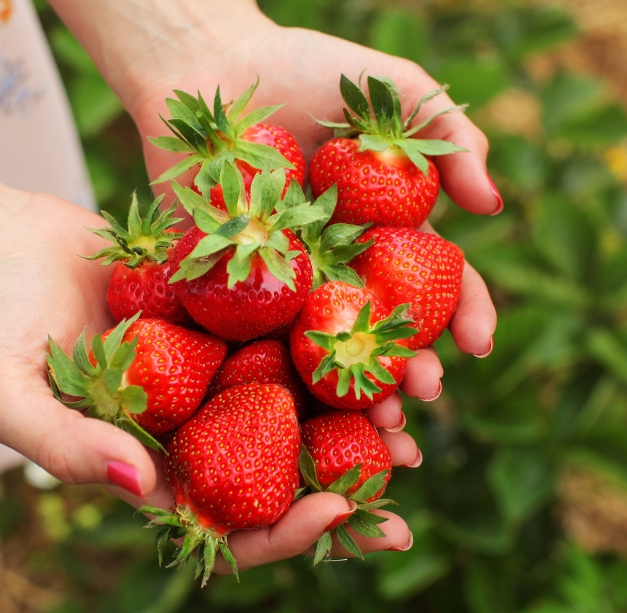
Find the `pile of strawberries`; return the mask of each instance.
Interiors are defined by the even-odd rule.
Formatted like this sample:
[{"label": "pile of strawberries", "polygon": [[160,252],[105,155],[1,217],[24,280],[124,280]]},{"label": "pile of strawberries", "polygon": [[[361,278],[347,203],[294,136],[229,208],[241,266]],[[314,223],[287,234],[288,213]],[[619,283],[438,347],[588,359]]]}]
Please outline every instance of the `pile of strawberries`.
[{"label": "pile of strawberries", "polygon": [[[110,241],[112,245],[89,257],[114,265],[106,300],[117,326],[92,340],[90,350],[81,334],[70,359],[51,338],[48,364],[54,395],[68,406],[117,425],[163,453],[166,476],[177,502],[173,509],[140,508],[153,515],[160,549],[171,539],[181,539],[173,565],[198,551],[198,573],[206,583],[219,551],[237,572],[237,564],[227,545],[228,533],[272,525],[297,498],[319,490],[337,492],[356,502],[358,508],[344,524],[332,528],[340,542],[352,555],[362,555],[348,529],[370,537],[380,536],[383,518],[372,511],[389,502],[381,498],[392,471],[390,453],[363,411],[392,395],[402,381],[408,360],[442,333],[457,307],[464,259],[461,249],[436,235],[416,230],[428,217],[439,192],[439,174],[430,157],[461,150],[450,142],[411,138],[429,123],[411,126],[421,106],[442,90],[427,94],[403,122],[397,89],[388,79],[368,77],[368,96],[345,76],[340,79],[346,124],[321,123],[336,130],[336,137],[320,146],[309,163],[308,194],[304,190],[307,163],[294,137],[282,128],[265,122],[278,107],[267,107],[243,114],[257,84],[229,105],[223,105],[218,88],[211,110],[204,99],[179,91],[167,103],[171,117],[164,120],[174,135],[151,139],[161,149],[188,155],[156,181],[168,181],[194,224],[184,233],[174,230],[176,205],[161,213],[158,197],[143,216],[133,196],[126,228],[104,213],[111,227],[92,231]],[[318,540],[315,563],[331,555],[331,532]],[[192,187],[182,187],[173,179],[192,168],[197,170]]]}]

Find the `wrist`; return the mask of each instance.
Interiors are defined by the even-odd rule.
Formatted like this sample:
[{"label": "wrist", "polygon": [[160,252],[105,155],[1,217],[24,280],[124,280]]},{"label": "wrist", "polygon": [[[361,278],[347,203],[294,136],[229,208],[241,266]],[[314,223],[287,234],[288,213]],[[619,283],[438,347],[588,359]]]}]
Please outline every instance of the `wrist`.
[{"label": "wrist", "polygon": [[[207,72],[211,72],[219,58],[236,43],[274,24],[262,14],[254,0],[180,0],[175,3],[170,0],[125,0],[124,4],[112,0],[49,0],[51,4],[88,52],[98,68],[131,115],[135,116],[144,99],[163,88],[168,94],[176,83],[183,81],[190,64],[201,62],[206,65]],[[203,58],[197,58],[200,49]]]}]

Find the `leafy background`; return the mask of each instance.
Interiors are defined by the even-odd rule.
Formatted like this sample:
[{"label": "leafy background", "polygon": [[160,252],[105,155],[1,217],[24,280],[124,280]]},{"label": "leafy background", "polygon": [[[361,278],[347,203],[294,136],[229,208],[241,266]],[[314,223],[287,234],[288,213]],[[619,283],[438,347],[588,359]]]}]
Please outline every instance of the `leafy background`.
[{"label": "leafy background", "polygon": [[[213,611],[331,612],[420,611],[427,613],[617,613],[627,611],[627,420],[627,244],[627,136],[625,55],[615,56],[627,39],[615,29],[626,9],[620,0],[543,2],[504,0],[444,0],[391,2],[380,0],[265,0],[260,6],[281,24],[314,28],[415,60],[440,81],[449,83],[455,102],[470,102],[469,115],[490,137],[489,169],[505,200],[506,210],[496,218],[476,218],[451,205],[443,195],[432,218],[441,233],[461,246],[489,284],[500,313],[493,354],[482,361],[460,354],[446,334],[437,345],[446,370],[443,395],[433,403],[407,401],[408,430],[418,439],[426,460],[420,469],[396,469],[389,491],[414,533],[415,543],[409,552],[371,554],[366,560],[331,563],[312,569],[309,559],[288,560],[244,573],[238,586],[231,577],[214,577],[202,592],[188,572],[158,569],[151,535],[126,507],[97,488],[61,486],[47,491],[32,487],[20,469],[0,477],[0,608],[3,612],[92,613],[163,613]],[[123,217],[132,190],[147,185],[139,143],[131,122],[80,47],[42,1],[39,11],[72,101],[99,204]]]}]

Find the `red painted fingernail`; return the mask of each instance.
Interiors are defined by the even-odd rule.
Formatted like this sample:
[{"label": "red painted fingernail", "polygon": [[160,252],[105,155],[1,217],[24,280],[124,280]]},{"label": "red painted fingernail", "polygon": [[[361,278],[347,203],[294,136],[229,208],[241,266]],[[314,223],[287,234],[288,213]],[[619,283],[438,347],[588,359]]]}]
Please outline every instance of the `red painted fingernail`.
[{"label": "red painted fingernail", "polygon": [[494,341],[493,337],[491,337],[488,349],[485,352],[477,354],[472,354],[477,358],[484,358],[488,356],[489,356],[493,349],[494,345]]},{"label": "red painted fingernail", "polygon": [[497,201],[497,205],[493,211],[490,215],[493,216],[498,215],[503,210],[504,206],[503,199],[495,185],[490,176],[488,174],[488,179],[490,187],[492,193],[495,197]]},{"label": "red painted fingernail", "polygon": [[112,461],[107,463],[106,468],[106,478],[114,485],[119,486],[131,493],[138,496],[143,497],[137,471],[134,467],[118,461]]},{"label": "red painted fingernail", "polygon": [[335,519],[325,528],[325,532],[331,531],[337,527],[342,524],[354,513],[357,508],[357,503],[351,500],[347,500],[350,508],[348,511],[341,513],[335,517]]},{"label": "red painted fingernail", "polygon": [[421,398],[419,399],[425,402],[430,402],[436,400],[441,394],[443,388],[442,383],[440,380],[438,389],[435,395],[431,396],[432,397]]},{"label": "red painted fingernail", "polygon": [[401,412],[401,421],[395,426],[389,428],[385,428],[385,430],[389,432],[394,433],[402,431],[406,424],[406,418],[405,414]]},{"label": "red painted fingernail", "polygon": [[393,551],[400,552],[407,551],[412,548],[413,542],[413,535],[410,531],[409,539],[405,546],[399,547],[392,547],[385,549],[388,551]]},{"label": "red painted fingernail", "polygon": [[418,448],[417,453],[415,460],[412,463],[408,464],[403,464],[403,466],[410,468],[415,468],[419,467],[422,463],[423,459],[422,451]]}]

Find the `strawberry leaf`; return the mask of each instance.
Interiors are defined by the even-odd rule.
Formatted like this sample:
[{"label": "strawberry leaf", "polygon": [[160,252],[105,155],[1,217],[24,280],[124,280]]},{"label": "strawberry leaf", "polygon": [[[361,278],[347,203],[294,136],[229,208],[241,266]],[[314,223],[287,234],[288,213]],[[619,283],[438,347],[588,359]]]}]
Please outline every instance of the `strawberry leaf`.
[{"label": "strawberry leaf", "polygon": [[[347,372],[350,378],[351,374],[354,381],[354,390],[356,398],[360,399],[362,393],[372,400],[373,395],[381,391],[381,388],[368,378],[365,373],[365,369],[370,371],[369,365],[360,363],[352,366],[350,370],[340,371],[340,372]],[[394,383],[394,380],[390,375],[391,381],[382,381],[385,383]],[[339,391],[338,392],[338,396],[340,396]]]},{"label": "strawberry leaf", "polygon": [[361,308],[355,321],[352,328],[352,333],[361,332],[368,333],[370,329],[371,305],[370,300]]},{"label": "strawberry leaf", "polygon": [[294,169],[293,164],[286,159],[278,150],[271,146],[263,144],[250,142],[241,139],[237,139],[236,146],[237,158],[241,159],[254,168],[261,169],[267,167],[273,170],[279,168],[285,168]]},{"label": "strawberry leaf", "polygon": [[331,551],[332,545],[332,540],[331,533],[327,531],[320,537],[316,543],[316,548],[315,546],[313,565],[315,566],[321,562],[329,557]]},{"label": "strawberry leaf", "polygon": [[[367,520],[363,514],[360,515],[358,510],[348,519],[348,523],[353,530],[362,536],[369,538],[379,538],[385,536],[385,533],[373,522]],[[379,518],[383,521],[387,520],[384,518]],[[379,517],[373,514],[368,514],[372,516]]]},{"label": "strawberry leaf", "polygon": [[370,106],[366,97],[359,87],[342,74],[340,80],[340,91],[343,99],[349,108],[360,118],[366,123],[370,123]]},{"label": "strawberry leaf", "polygon": [[327,491],[342,495],[346,494],[347,490],[357,482],[359,478],[363,463],[359,463],[345,473],[327,487]]},{"label": "strawberry leaf", "polygon": [[133,385],[124,388],[119,392],[118,396],[121,406],[130,413],[139,414],[143,413],[147,407],[147,394],[141,386]]},{"label": "strawberry leaf", "polygon": [[367,500],[379,492],[386,484],[386,478],[389,473],[387,469],[374,475],[362,484],[362,486],[349,498],[359,503],[366,503]]},{"label": "strawberry leaf", "polygon": [[340,524],[335,530],[337,536],[340,543],[344,548],[348,552],[353,556],[359,558],[363,560],[364,556],[353,538],[349,534],[344,526]]},{"label": "strawberry leaf", "polygon": [[240,94],[229,108],[227,112],[227,116],[230,122],[234,124],[238,122],[240,116],[250,101],[259,84],[259,78],[258,75],[255,83],[254,83],[241,94]]},{"label": "strawberry leaf", "polygon": [[314,492],[321,492],[323,489],[317,477],[316,466],[313,458],[305,445],[301,445],[301,448],[299,458],[299,468],[302,476],[305,483],[311,487]]},{"label": "strawberry leaf", "polygon": [[295,271],[277,251],[268,247],[264,247],[259,250],[260,255],[267,267],[269,271],[275,278],[284,283],[292,291],[296,291],[294,280],[295,276]]},{"label": "strawberry leaf", "polygon": [[354,270],[344,265],[332,265],[324,268],[324,278],[319,280],[319,284],[323,283],[325,279],[329,281],[339,281],[347,283],[355,287],[363,288],[364,286],[360,278]]},{"label": "strawberry leaf", "polygon": [[166,452],[162,444],[140,426],[124,412],[120,412],[113,420],[114,425],[130,434],[138,440],[144,445],[156,451]]},{"label": "strawberry leaf", "polygon": [[251,255],[261,246],[258,244],[249,244],[247,245],[238,245],[233,256],[229,261],[227,265],[228,281],[227,286],[230,288],[240,281],[245,281],[249,276],[251,268]]},{"label": "strawberry leaf", "polygon": [[148,137],[148,141],[163,150],[175,153],[194,153],[194,149],[185,141],[178,137],[168,136],[161,136],[157,137]]},{"label": "strawberry leaf", "polygon": [[182,174],[196,165],[202,163],[204,157],[197,153],[195,153],[182,160],[163,173],[155,180],[151,182],[151,185],[156,185],[164,182],[169,181]]},{"label": "strawberry leaf", "polygon": [[373,77],[368,77],[368,88],[373,111],[377,124],[380,133],[386,135],[401,135],[400,115],[401,111],[396,87],[387,82]]},{"label": "strawberry leaf", "polygon": [[271,106],[258,108],[249,113],[235,124],[236,134],[241,135],[247,128],[264,121],[270,116],[282,108],[285,104]]}]

